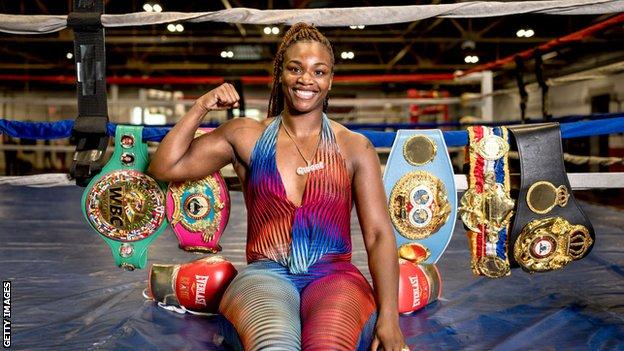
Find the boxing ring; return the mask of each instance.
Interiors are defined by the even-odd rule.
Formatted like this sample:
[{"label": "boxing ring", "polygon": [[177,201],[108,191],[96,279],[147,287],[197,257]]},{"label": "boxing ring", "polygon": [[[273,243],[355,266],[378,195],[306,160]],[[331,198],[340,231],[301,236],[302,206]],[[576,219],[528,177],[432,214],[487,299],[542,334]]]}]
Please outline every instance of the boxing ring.
[{"label": "boxing ring", "polygon": [[[110,251],[81,215],[81,197],[84,190],[67,181],[32,184],[26,179],[0,180],[0,260],[2,280],[11,282],[10,306],[11,348],[17,350],[126,350],[227,350],[223,317],[180,314],[160,307],[142,296],[148,280],[148,270],[125,271],[113,266]],[[586,258],[557,271],[541,274],[528,274],[516,269],[511,276],[496,280],[473,276],[470,270],[470,255],[461,221],[456,221],[452,240],[437,264],[443,281],[442,298],[423,309],[400,317],[400,326],[411,350],[467,349],[474,350],[566,349],[624,350],[624,243],[620,235],[624,232],[624,210],[583,202],[581,206],[594,225],[597,240],[592,251]],[[368,8],[279,11],[262,11],[242,8],[206,13],[142,13],[100,16],[101,27],[120,27],[184,21],[195,22],[214,21],[255,24],[310,21],[322,26],[408,22],[436,16],[471,18],[526,13],[561,15],[619,12],[624,9],[622,1],[535,1],[488,5],[487,16],[481,2],[424,6],[380,7],[373,16]],[[231,213],[228,225],[221,239],[222,255],[240,269],[245,265],[245,248],[247,215],[241,191],[231,191]],[[618,114],[586,121],[587,116],[569,116],[560,120],[563,138],[624,133],[624,115]],[[74,121],[67,120],[53,123],[24,123],[0,119],[0,132],[15,137],[38,139],[59,139],[71,136]],[[38,34],[55,32],[67,27],[67,16],[17,16],[0,14],[0,31],[21,34]],[[180,250],[174,232],[167,226],[165,231],[149,248],[149,263],[184,263],[202,256]],[[352,129],[361,129],[376,147],[389,148],[396,134],[382,130],[415,127],[411,124],[360,124],[348,125]],[[573,189],[590,188],[622,188],[624,181],[621,176],[571,174]],[[370,281],[367,258],[356,213],[352,211],[353,262]],[[465,131],[451,131],[444,134],[447,147],[465,146],[469,138]],[[145,131],[143,140],[159,141],[168,128],[151,128]],[[61,77],[48,77],[47,82],[55,84],[76,83]],[[457,127],[456,123],[434,123],[420,128]],[[242,83],[265,84],[266,80],[243,76]],[[466,177],[455,175],[459,190],[466,190]],[[4,81],[25,79],[16,75],[2,75]],[[484,70],[507,63],[502,61],[480,67]],[[107,133],[113,135],[116,126],[109,123]],[[221,79],[212,77],[209,84],[221,83]],[[396,79],[417,79],[413,75]],[[621,14],[616,19],[619,24],[624,20]],[[452,73],[443,79],[454,79]]]},{"label": "boxing ring", "polygon": [[[12,280],[12,348],[18,350],[80,349],[111,350],[129,349],[154,350],[225,350],[219,318],[176,313],[166,310],[143,298],[142,293],[147,284],[147,270],[128,272],[112,266],[109,250],[79,215],[82,189],[74,186],[36,187],[1,185],[0,190],[0,259],[3,280]],[[624,348],[624,308],[622,296],[624,289],[624,248],[621,237],[624,226],[624,211],[583,203],[583,208],[592,219],[598,240],[594,249],[588,257],[559,271],[530,275],[519,271],[500,281],[473,277],[468,266],[470,256],[461,224],[457,221],[452,241],[438,264],[443,281],[442,298],[421,311],[400,318],[401,327],[411,350],[470,349],[514,350],[519,349],[578,349],[611,350]],[[239,268],[244,265],[244,245],[246,234],[246,213],[241,192],[231,192],[232,210],[229,224],[221,240],[222,254]],[[150,247],[150,263],[183,263],[199,257],[178,249],[175,234],[168,228]],[[353,261],[369,279],[365,253],[357,218],[352,214]]]}]

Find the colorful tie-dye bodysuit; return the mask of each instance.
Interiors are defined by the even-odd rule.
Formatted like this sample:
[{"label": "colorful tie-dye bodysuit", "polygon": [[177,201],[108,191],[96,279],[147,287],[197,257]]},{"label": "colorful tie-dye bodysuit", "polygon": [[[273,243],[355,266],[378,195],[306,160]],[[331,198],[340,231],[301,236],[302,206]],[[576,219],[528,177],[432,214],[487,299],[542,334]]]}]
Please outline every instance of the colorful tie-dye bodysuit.
[{"label": "colorful tie-dye bodysuit", "polygon": [[235,326],[245,350],[273,349],[278,350],[350,350],[365,348],[369,345],[375,318],[375,305],[371,287],[356,267],[351,264],[350,214],[352,205],[350,180],[345,161],[341,155],[328,118],[323,114],[321,139],[312,163],[323,162],[325,168],[308,173],[301,205],[297,206],[288,199],[276,162],[276,144],[282,117],[276,117],[263,132],[252,151],[249,174],[245,189],[245,199],[248,211],[247,261],[249,265],[242,270],[231,284],[221,303],[221,312]]}]

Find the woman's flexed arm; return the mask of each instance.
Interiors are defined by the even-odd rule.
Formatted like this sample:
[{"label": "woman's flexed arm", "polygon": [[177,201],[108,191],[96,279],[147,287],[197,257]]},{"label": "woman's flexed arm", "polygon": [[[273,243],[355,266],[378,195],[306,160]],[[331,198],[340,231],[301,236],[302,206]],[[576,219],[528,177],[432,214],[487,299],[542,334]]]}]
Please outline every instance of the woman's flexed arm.
[{"label": "woman's flexed arm", "polygon": [[165,181],[177,181],[202,178],[218,170],[232,161],[235,153],[228,138],[234,120],[228,121],[210,133],[195,139],[195,133],[207,112],[215,110],[221,110],[238,107],[239,95],[230,83],[225,83],[199,98],[187,113],[168,133],[160,144],[151,161],[148,172],[156,178]]}]

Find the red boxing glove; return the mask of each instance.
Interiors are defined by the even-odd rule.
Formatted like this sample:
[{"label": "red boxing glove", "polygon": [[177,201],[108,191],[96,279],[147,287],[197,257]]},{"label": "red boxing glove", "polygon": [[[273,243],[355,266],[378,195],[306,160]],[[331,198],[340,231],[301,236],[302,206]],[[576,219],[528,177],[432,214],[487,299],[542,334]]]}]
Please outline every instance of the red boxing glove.
[{"label": "red boxing glove", "polygon": [[153,265],[151,269],[148,284],[148,294],[150,298],[168,305],[181,306],[189,310],[199,312],[218,313],[218,306],[225,291],[238,272],[230,262],[219,256],[213,256],[194,261],[181,265]]},{"label": "red boxing glove", "polygon": [[415,264],[409,261],[403,259],[399,259],[399,288],[398,305],[400,313],[409,313],[420,309],[437,300],[441,293],[441,280],[438,269],[435,264]]}]

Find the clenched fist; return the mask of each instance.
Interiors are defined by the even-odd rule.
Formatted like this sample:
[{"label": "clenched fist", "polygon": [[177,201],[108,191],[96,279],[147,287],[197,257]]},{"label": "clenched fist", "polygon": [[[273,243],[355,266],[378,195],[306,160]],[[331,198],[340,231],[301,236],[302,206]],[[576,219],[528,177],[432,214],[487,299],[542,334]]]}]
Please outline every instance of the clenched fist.
[{"label": "clenched fist", "polygon": [[238,107],[240,98],[233,85],[224,82],[223,84],[205,94],[195,101],[195,105],[207,112],[215,110],[224,110]]}]

